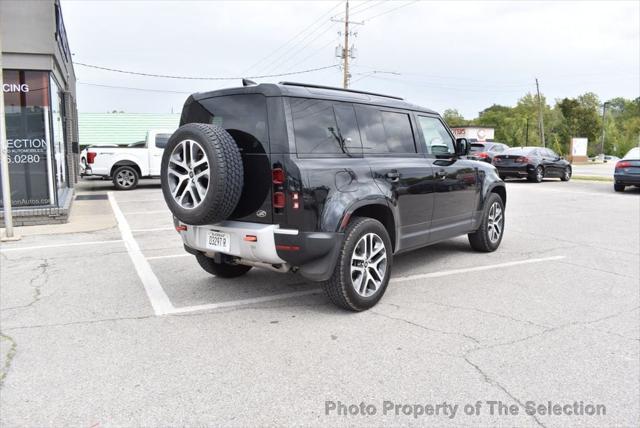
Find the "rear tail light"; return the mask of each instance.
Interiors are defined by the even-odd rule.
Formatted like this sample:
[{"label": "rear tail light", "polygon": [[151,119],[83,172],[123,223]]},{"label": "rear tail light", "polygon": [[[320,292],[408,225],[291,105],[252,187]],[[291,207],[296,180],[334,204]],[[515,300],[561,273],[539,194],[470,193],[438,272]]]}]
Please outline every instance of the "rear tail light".
[{"label": "rear tail light", "polygon": [[184,231],[187,231],[187,226],[185,225],[179,225],[175,226],[176,231],[180,232]]},{"label": "rear tail light", "polygon": [[488,158],[489,154],[485,152],[481,152],[476,155],[480,158]]},{"label": "rear tail light", "polygon": [[615,169],[617,169],[626,168],[631,166],[631,162],[627,161],[620,161],[616,164]]},{"label": "rear tail light", "polygon": [[87,152],[87,163],[89,164],[93,164],[96,156],[97,156],[97,153],[95,152]]},{"label": "rear tail light", "polygon": [[285,174],[283,169],[279,168],[276,168],[272,170],[272,178],[273,184],[277,185],[281,185],[284,184],[285,180]]},{"label": "rear tail light", "polygon": [[248,242],[257,242],[257,240],[258,240],[256,235],[246,235],[243,239]]},{"label": "rear tail light", "polygon": [[502,158],[500,157],[494,157],[493,160],[494,165],[496,163],[498,163],[502,161]]},{"label": "rear tail light", "polygon": [[519,156],[521,157],[516,158],[515,162],[518,163],[529,163],[529,161],[528,157],[523,156]]},{"label": "rear tail light", "polygon": [[282,209],[285,208],[286,202],[285,192],[279,191],[278,192],[274,192],[273,197],[273,207],[278,209]]}]

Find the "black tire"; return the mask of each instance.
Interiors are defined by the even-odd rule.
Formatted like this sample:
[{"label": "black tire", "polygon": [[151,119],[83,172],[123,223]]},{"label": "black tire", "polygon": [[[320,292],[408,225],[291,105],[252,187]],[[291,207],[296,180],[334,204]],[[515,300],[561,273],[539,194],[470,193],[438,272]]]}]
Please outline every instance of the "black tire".
[{"label": "black tire", "polygon": [[[161,167],[161,181],[164,198],[172,214],[185,224],[198,225],[216,223],[228,218],[237,206],[242,192],[243,184],[243,166],[241,156],[237,145],[229,133],[219,126],[199,123],[192,123],[181,126],[170,138],[164,151]],[[168,173],[169,161],[176,146],[187,139],[197,142],[202,148],[208,159],[209,177],[206,192],[199,205],[192,208],[186,208],[180,205],[172,196]],[[191,185],[187,182],[186,186]]]},{"label": "black tire", "polygon": [[544,170],[541,166],[537,166],[532,173],[529,174],[527,178],[529,182],[534,182],[539,183],[543,181],[544,175]]},{"label": "black tire", "polygon": [[617,192],[624,192],[626,186],[621,184],[614,184],[614,190]]},{"label": "black tire", "polygon": [[[351,221],[346,231],[343,243],[333,274],[328,281],[323,282],[323,288],[332,303],[342,308],[353,311],[361,311],[371,308],[381,299],[385,292],[390,278],[393,258],[393,252],[391,242],[387,230],[379,221],[370,218],[354,217]],[[355,248],[364,236],[369,234],[373,234],[380,238],[383,244],[386,257],[385,264],[384,276],[380,278],[382,284],[370,295],[364,296],[356,292],[352,277],[351,266]],[[368,277],[365,277],[365,295],[367,290]],[[364,264],[363,271],[373,270]]]},{"label": "black tire", "polygon": [[[483,214],[480,228],[472,233],[468,234],[468,239],[471,246],[475,251],[482,252],[493,252],[498,248],[502,240],[504,234],[505,216],[504,204],[502,198],[496,193],[491,193],[485,202],[485,206]],[[497,240],[493,240],[491,233],[492,233],[490,225],[490,212],[495,203],[497,204],[502,214],[500,232]]]},{"label": "black tire", "polygon": [[117,190],[132,190],[136,188],[139,180],[139,175],[136,169],[131,166],[121,166],[116,168],[113,174],[112,182]]},{"label": "black tire", "polygon": [[566,167],[564,171],[563,170],[563,174],[560,179],[562,180],[560,181],[564,181],[566,182],[570,180],[572,173],[571,167]]},{"label": "black tire", "polygon": [[216,263],[213,259],[201,254],[196,255],[197,263],[207,272],[218,277],[225,278],[233,278],[241,276],[247,273],[251,268],[251,266],[242,265],[238,264]]}]

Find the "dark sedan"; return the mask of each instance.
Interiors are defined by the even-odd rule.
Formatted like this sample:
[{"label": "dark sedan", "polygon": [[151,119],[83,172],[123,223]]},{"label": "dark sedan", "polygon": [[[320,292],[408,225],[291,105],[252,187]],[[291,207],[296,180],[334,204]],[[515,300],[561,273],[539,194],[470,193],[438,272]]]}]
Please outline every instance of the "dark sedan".
[{"label": "dark sedan", "polygon": [[635,147],[628,152],[623,158],[616,163],[614,174],[614,190],[620,192],[624,191],[625,186],[631,185],[640,186],[640,147]]},{"label": "dark sedan", "polygon": [[472,160],[477,160],[492,163],[494,156],[503,153],[510,147],[502,143],[494,142],[477,142],[471,144],[469,153],[467,157]]},{"label": "dark sedan", "polygon": [[572,171],[570,163],[550,149],[539,147],[523,147],[519,148],[512,148],[501,154],[494,156],[493,163],[502,179],[509,177],[526,178],[530,181],[535,182],[540,182],[545,178],[559,178],[563,181],[568,181],[571,177]]}]

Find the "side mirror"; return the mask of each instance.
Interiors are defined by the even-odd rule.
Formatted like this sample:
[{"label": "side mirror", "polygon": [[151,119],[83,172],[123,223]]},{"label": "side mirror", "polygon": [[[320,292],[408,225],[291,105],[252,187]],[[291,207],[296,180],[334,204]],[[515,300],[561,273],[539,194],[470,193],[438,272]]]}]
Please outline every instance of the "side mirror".
[{"label": "side mirror", "polygon": [[459,156],[466,156],[468,153],[470,149],[470,145],[467,139],[465,138],[459,138],[457,139],[456,140],[455,147],[456,155]]}]

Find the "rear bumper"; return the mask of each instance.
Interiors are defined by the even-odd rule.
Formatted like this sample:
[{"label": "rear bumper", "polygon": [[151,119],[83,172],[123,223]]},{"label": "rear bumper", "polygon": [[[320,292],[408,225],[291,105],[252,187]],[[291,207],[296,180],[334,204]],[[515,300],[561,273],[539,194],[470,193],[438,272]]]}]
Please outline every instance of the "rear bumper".
[{"label": "rear bumper", "polygon": [[[225,221],[216,224],[197,226],[187,225],[187,230],[179,232],[183,240],[184,245],[188,252],[205,254],[209,257],[215,257],[216,253],[223,254],[239,259],[240,264],[244,261],[284,266],[290,269],[294,269],[307,279],[321,281],[328,279],[332,274],[342,243],[343,233],[315,232],[303,232],[293,229],[283,229],[278,225],[231,221]],[[215,231],[229,234],[230,243],[228,251],[220,252],[208,246],[208,231]],[[247,235],[255,236],[255,241],[244,240]]]},{"label": "rear bumper", "polygon": [[529,175],[534,169],[528,165],[516,166],[500,166],[493,164],[495,165],[499,175],[509,177],[525,177]]},{"label": "rear bumper", "polygon": [[614,181],[616,184],[627,185],[640,185],[640,174],[631,174],[619,173],[615,173],[614,176]]}]

